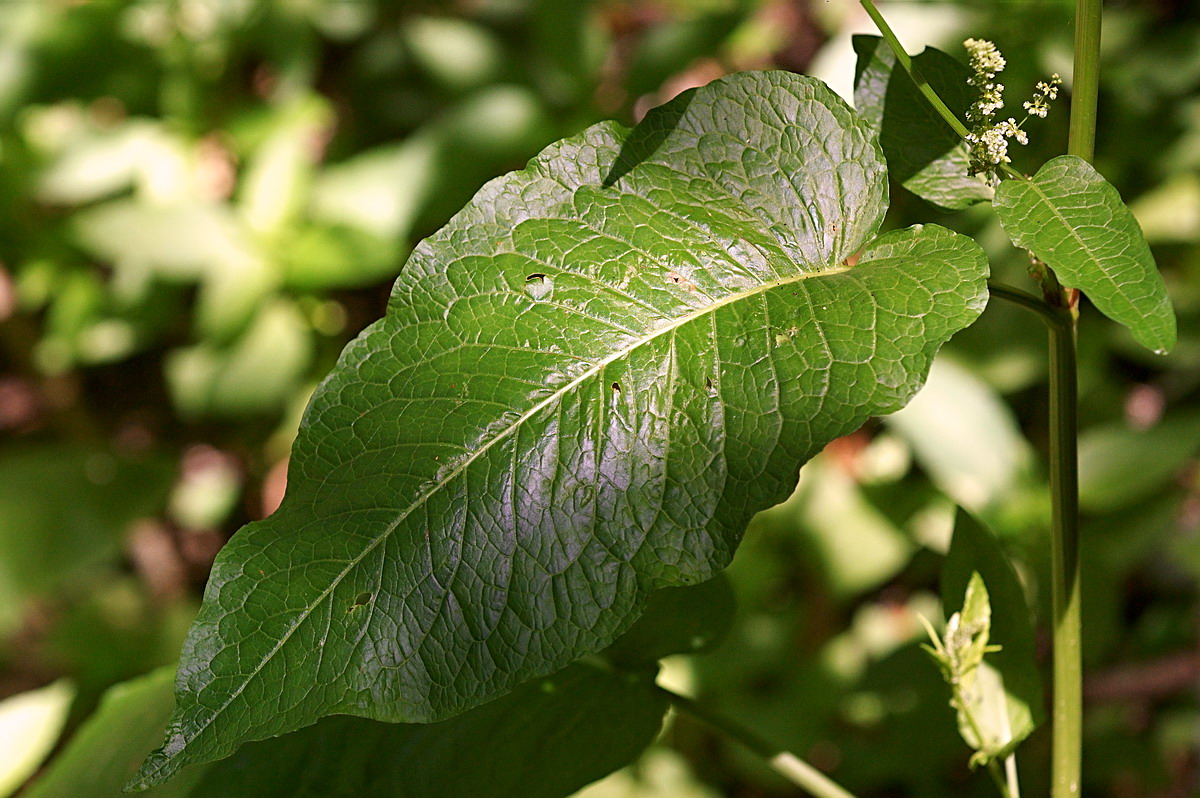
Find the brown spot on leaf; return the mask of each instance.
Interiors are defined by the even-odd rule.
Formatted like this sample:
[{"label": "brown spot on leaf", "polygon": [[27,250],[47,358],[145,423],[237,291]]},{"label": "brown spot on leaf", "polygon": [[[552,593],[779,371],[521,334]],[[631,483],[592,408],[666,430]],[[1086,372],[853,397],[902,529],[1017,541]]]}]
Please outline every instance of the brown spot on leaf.
[{"label": "brown spot on leaf", "polygon": [[691,281],[677,272],[672,270],[667,273],[666,278],[668,282],[675,284],[684,286],[690,293],[695,293],[698,287]]}]

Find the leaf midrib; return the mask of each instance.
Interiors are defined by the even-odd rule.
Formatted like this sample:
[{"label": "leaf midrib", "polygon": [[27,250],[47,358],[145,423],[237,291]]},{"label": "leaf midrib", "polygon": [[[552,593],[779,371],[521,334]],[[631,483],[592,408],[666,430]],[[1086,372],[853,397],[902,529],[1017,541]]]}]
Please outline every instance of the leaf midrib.
[{"label": "leaf midrib", "polygon": [[352,560],[309,605],[303,608],[294,623],[221,706],[214,710],[193,734],[185,738],[184,745],[192,744],[232,704],[284,646],[318,606],[328,598],[346,576],[369,554],[391,535],[405,519],[460,475],[476,460],[498,443],[508,438],[539,412],[564,397],[581,384],[603,372],[606,367],[662,336],[678,329],[695,320],[729,305],[774,289],[813,278],[831,276],[849,271],[851,267],[840,264],[822,271],[804,272],[758,285],[750,289],[732,294],[711,304],[693,311],[645,335],[600,361],[535,404],[420,495],[406,508]]},{"label": "leaf midrib", "polygon": [[[1057,208],[1049,195],[1036,180],[1036,176],[1028,181],[1028,185],[1038,196],[1053,217],[1057,219],[1068,231],[1081,250],[1091,261],[1107,282],[1115,283],[1115,279],[1104,269],[1101,259],[1095,254],[1093,250],[1079,234],[1077,230]],[[1143,320],[1150,320],[1150,315],[1141,312],[1135,304],[1125,299],[1122,293],[1118,291],[1115,295],[1107,292],[1105,298],[1109,300],[1120,299],[1125,306]],[[1088,282],[1084,279],[1073,286],[1063,282],[1064,287],[1082,289],[1082,282]],[[1104,287],[1098,284],[1093,284],[1092,291]]]}]

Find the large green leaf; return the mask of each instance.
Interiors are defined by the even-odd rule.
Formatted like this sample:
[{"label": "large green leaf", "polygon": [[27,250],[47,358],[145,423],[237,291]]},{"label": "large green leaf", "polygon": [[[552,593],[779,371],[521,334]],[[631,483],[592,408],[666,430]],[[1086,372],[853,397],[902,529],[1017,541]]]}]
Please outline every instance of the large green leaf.
[{"label": "large green leaf", "polygon": [[[658,733],[668,700],[653,685],[653,669],[639,676],[574,664],[556,675],[524,684],[505,698],[436,724],[392,724],[346,716],[328,718],[292,734],[247,745],[230,759],[188,767],[180,777],[147,793],[154,798],[323,798],[334,795],[361,798],[459,798],[466,795],[476,798],[559,798],[633,761]],[[29,798],[120,798],[122,784],[161,734],[172,705],[170,670],[161,670],[110,689],[99,708],[28,792]]]},{"label": "large green leaf", "polygon": [[1169,351],[1176,341],[1176,320],[1165,285],[1138,224],[1118,193],[1092,166],[1078,156],[1063,155],[1048,161],[1031,180],[1005,180],[997,190],[994,205],[1004,228],[1016,245],[1027,249],[1052,268],[1064,286],[1081,289],[1102,313],[1129,328],[1137,342],[1160,354]]},{"label": "large green leaf", "polygon": [[[854,101],[857,109],[879,133],[881,145],[893,180],[923,199],[944,208],[961,209],[992,197],[993,191],[982,177],[968,175],[969,158],[961,137],[937,114],[905,71],[897,66],[895,55],[882,37],[855,35],[852,42],[857,56]],[[912,59],[915,67],[961,120],[974,100],[973,91],[966,81],[972,75],[968,68],[947,54],[934,48],[928,48]]]},{"label": "large green leaf", "polygon": [[872,414],[895,411],[916,392],[939,345],[979,315],[986,299],[984,255],[973,242],[934,225],[893,232],[864,247],[884,216],[887,188],[879,150],[868,127],[819,81],[786,73],[744,73],[682,95],[630,130],[606,122],[546,149],[527,169],[490,182],[445,229],[417,247],[395,285],[388,313],[347,348],[305,413],[293,453],[287,498],[275,516],[239,531],[219,557],[178,673],[178,708],[164,746],[147,760],[135,783],[158,783],[187,763],[226,756],[244,741],[280,734],[334,712],[422,723],[452,716],[605,646],[638,617],[650,590],[706,580],[728,563],[751,514],[788,496],[801,462]]}]

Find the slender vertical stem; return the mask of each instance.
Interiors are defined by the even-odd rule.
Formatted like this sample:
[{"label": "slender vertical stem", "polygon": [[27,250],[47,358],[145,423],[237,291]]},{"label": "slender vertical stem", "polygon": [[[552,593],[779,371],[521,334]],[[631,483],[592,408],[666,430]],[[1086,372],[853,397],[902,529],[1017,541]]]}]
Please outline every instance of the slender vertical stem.
[{"label": "slender vertical stem", "polygon": [[1007,788],[1012,798],[1020,798],[1020,791],[1018,774],[1015,754],[1011,754],[1005,758],[1004,764]]},{"label": "slender vertical stem", "polygon": [[1076,317],[1074,309],[1053,306],[1023,292],[996,284],[988,284],[991,294],[1038,313],[1047,324],[1050,338],[1050,444],[1049,451],[1052,512],[1051,562],[1054,633],[1052,736],[1052,798],[1074,798],[1080,794],[1082,744],[1081,615],[1078,504]]},{"label": "slender vertical stem", "polygon": [[1052,505],[1052,532],[1051,555],[1054,632],[1052,739],[1052,798],[1073,798],[1079,795],[1082,751],[1081,620],[1078,505],[1076,335],[1073,313],[1063,312],[1067,323],[1050,327],[1050,474]]},{"label": "slender vertical stem", "polygon": [[728,718],[714,712],[684,696],[675,693],[660,686],[658,690],[665,695],[676,709],[700,720],[727,736],[737,741],[767,761],[770,767],[789,781],[817,798],[855,798],[855,796],[834,782],[814,767],[791,753],[769,743],[754,733]]},{"label": "slender vertical stem", "polygon": [[[1050,461],[1052,500],[1052,592],[1054,619],[1054,677],[1052,725],[1052,798],[1072,798],[1079,795],[1082,763],[1081,610],[1078,510],[1076,329],[1074,313],[1069,313],[1070,325],[1051,328],[1051,395],[1050,399],[1051,429]],[[1097,117],[1102,7],[1102,0],[1077,0],[1073,77],[1068,152],[1090,162],[1094,156]],[[1063,307],[1072,305],[1068,298]]]},{"label": "slender vertical stem", "polygon": [[1094,155],[1097,115],[1097,101],[1100,65],[1100,49],[1102,9],[1101,0],[1077,0],[1076,8],[1074,56],[1074,70],[1071,91],[1071,113],[1069,131],[1068,153],[1092,162]]}]

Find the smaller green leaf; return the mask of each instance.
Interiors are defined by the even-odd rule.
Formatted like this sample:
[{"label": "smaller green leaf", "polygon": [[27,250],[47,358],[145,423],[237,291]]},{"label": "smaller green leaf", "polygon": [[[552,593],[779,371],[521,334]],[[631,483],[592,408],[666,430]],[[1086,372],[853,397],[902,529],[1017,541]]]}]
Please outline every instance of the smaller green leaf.
[{"label": "smaller green leaf", "polygon": [[[1002,675],[990,662],[981,661],[971,674],[971,678],[962,686],[959,702],[959,729],[963,739],[976,751],[969,760],[972,767],[1005,758],[1014,751],[1020,740],[1013,732],[1007,708],[1006,692]],[[988,649],[989,653],[999,651],[999,646]],[[970,721],[965,720],[969,712]]]},{"label": "smaller green leaf", "polygon": [[[883,38],[856,34],[853,44],[857,56],[854,98],[856,108],[878,132],[891,177],[916,195],[938,206],[952,210],[964,208],[992,197],[993,190],[982,178],[968,175],[968,155],[961,138],[934,110],[904,70],[897,67],[895,55]],[[914,66],[960,119],[974,99],[967,81],[971,74],[967,67],[949,55],[933,48],[928,48],[913,58]]]},{"label": "smaller green leaf", "polygon": [[611,661],[626,664],[646,664],[676,653],[700,653],[718,645],[732,624],[735,607],[733,591],[724,572],[712,579],[697,585],[661,589],[651,594],[642,616],[603,653]]},{"label": "smaller green leaf", "polygon": [[1047,162],[1031,180],[1005,180],[997,190],[994,204],[1004,229],[1017,246],[1027,249],[1053,269],[1063,286],[1081,289],[1102,313],[1127,327],[1137,342],[1161,355],[1173,348],[1176,338],[1176,320],[1166,287],[1137,221],[1114,188],[1089,163],[1074,155],[1064,155]]},{"label": "smaller green leaf", "polygon": [[981,645],[988,649],[986,661],[978,669],[972,688],[975,719],[985,739],[982,749],[997,754],[1010,750],[1036,728],[1042,717],[1042,686],[1034,655],[1034,633],[1032,617],[1019,578],[1001,546],[991,532],[967,512],[959,510],[950,549],[943,567],[941,583],[943,601],[947,614],[961,610],[962,624],[986,622],[987,634]]},{"label": "smaller green leaf", "polygon": [[[654,687],[651,672],[634,675],[575,664],[550,677],[533,680],[506,697],[449,720],[433,724],[391,724],[345,716],[327,718],[295,733],[250,744],[229,759],[190,767],[178,777],[145,793],[154,798],[311,798],[340,795],[368,798],[438,798],[524,796],[551,798],[566,795],[634,760],[658,732],[668,703]],[[172,707],[173,666],[113,687],[66,747],[28,791],[27,798],[120,798],[122,785],[161,736]]]},{"label": "smaller green leaf", "polygon": [[965,655],[964,664],[968,669],[976,667],[983,661],[984,654],[987,653],[991,627],[991,607],[986,586],[978,572],[974,571],[971,575],[960,612],[960,627],[968,641],[962,650]]},{"label": "smaller green leaf", "polygon": [[959,732],[964,741],[976,751],[970,765],[985,764],[1012,751],[1019,740],[1013,738],[1007,710],[1003,679],[997,670],[983,660],[986,655],[1000,651],[1001,647],[988,645],[991,623],[991,609],[986,586],[978,572],[972,572],[963,601],[963,609],[950,615],[941,640],[926,621],[926,628],[934,646],[922,646],[934,659],[952,691],[950,704],[956,710]]}]

